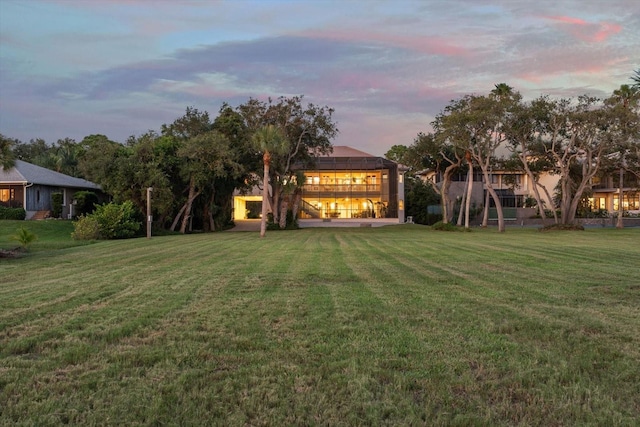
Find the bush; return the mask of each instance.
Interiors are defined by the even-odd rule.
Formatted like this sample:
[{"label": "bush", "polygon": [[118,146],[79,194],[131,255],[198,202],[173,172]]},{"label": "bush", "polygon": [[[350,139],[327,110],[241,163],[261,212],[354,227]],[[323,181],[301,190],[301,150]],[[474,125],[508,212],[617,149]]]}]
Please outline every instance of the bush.
[{"label": "bush", "polygon": [[87,215],[93,213],[98,202],[98,197],[95,192],[87,191],[79,191],[74,194],[74,198],[76,206],[75,209],[75,216],[79,217],[83,215]]},{"label": "bush", "polygon": [[96,240],[101,238],[100,233],[100,226],[96,218],[90,216],[86,216],[82,215],[78,220],[73,223],[74,227],[74,231],[71,233],[71,237],[75,240]]},{"label": "bush", "polygon": [[11,220],[25,220],[26,216],[26,211],[22,208],[8,208],[0,205],[0,219]]},{"label": "bush", "polygon": [[62,213],[63,195],[62,193],[53,193],[52,196],[52,216],[55,218],[60,218]]},{"label": "bush", "polygon": [[80,217],[74,224],[75,231],[72,233],[72,237],[77,240],[110,239],[118,239],[134,237],[141,228],[141,221],[137,212],[132,202],[128,201],[121,204],[109,203],[104,205],[100,205],[96,207],[95,211],[91,214]]},{"label": "bush", "polygon": [[578,224],[554,224],[539,228],[540,233],[541,232],[558,231],[583,231],[584,227],[582,225]]},{"label": "bush", "polygon": [[454,224],[450,223],[445,223],[441,221],[439,221],[431,226],[433,230],[444,231],[459,231],[466,230],[462,227],[458,227]]},{"label": "bush", "polygon": [[141,223],[137,218],[138,214],[132,202],[128,201],[120,205],[112,203],[97,206],[95,211],[91,216],[95,217],[100,226],[100,235],[106,239],[112,239],[129,238],[135,236],[138,231],[141,227]]}]

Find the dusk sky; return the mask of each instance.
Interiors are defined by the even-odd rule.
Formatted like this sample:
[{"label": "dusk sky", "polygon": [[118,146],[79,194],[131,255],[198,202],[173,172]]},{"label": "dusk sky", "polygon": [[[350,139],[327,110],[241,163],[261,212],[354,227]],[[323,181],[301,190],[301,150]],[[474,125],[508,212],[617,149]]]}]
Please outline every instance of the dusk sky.
[{"label": "dusk sky", "polygon": [[468,0],[379,1],[371,0],[228,1],[200,0],[0,0],[0,134],[26,142],[33,138],[44,138],[49,144],[67,136],[79,142],[86,135],[99,133],[121,142],[181,117],[189,105],[215,116],[224,101],[234,107],[252,98],[304,95],[305,102],[333,107],[340,132],[333,145],[346,145],[381,156],[394,144],[411,145],[417,133],[431,131],[430,122],[451,100],[470,93],[487,94],[497,83],[506,82],[529,99],[545,94],[558,98],[589,94],[605,98],[622,84],[628,84],[634,69],[640,68],[640,0],[501,0],[492,2]]}]

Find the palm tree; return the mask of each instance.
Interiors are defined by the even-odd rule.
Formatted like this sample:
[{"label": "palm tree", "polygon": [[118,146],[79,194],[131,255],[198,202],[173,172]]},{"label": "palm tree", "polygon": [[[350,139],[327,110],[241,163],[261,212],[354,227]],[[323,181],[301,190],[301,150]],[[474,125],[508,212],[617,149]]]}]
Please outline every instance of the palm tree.
[{"label": "palm tree", "polygon": [[634,71],[634,75],[632,75],[630,79],[634,82],[632,85],[633,88],[640,90],[640,68]]},{"label": "palm tree", "polygon": [[260,236],[264,237],[266,233],[266,224],[268,212],[269,194],[268,190],[271,159],[272,155],[280,155],[289,151],[289,142],[281,129],[273,125],[266,125],[257,130],[252,137],[252,141],[256,149],[263,153],[264,174],[263,175],[263,188],[262,211]]},{"label": "palm tree", "polygon": [[499,99],[506,98],[512,95],[513,95],[513,88],[507,84],[505,83],[494,84],[494,89],[490,92],[492,93],[490,94]]}]

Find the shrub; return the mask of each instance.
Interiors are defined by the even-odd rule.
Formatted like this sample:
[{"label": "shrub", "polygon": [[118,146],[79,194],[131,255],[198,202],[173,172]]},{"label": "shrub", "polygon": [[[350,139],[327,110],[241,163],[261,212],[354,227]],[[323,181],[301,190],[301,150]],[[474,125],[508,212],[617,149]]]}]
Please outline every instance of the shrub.
[{"label": "shrub", "polygon": [[540,233],[541,232],[556,231],[583,231],[584,229],[583,225],[577,224],[554,224],[539,228]]},{"label": "shrub", "polygon": [[0,205],[0,219],[13,220],[25,220],[26,216],[26,211],[22,208],[8,208]]},{"label": "shrub", "polygon": [[134,237],[141,228],[141,220],[132,202],[128,201],[121,204],[111,203],[97,206],[95,210],[92,214],[82,216],[78,221],[74,222],[74,231],[71,236],[77,240],[112,239],[118,239]]},{"label": "shrub", "polygon": [[97,206],[95,211],[91,216],[95,218],[99,224],[100,234],[103,239],[112,239],[129,238],[135,236],[141,227],[141,222],[137,219],[138,214],[132,202],[128,201],[121,204],[111,203]]},{"label": "shrub", "polygon": [[432,225],[432,229],[440,231],[459,231],[466,230],[462,227],[458,227],[454,224],[450,223],[445,223],[441,221],[439,221]]},{"label": "shrub", "polygon": [[95,192],[87,191],[79,191],[74,194],[75,203],[76,205],[75,210],[75,214],[78,218],[83,215],[87,215],[93,213],[98,202],[98,197]]},{"label": "shrub", "polygon": [[62,213],[63,195],[62,193],[53,193],[52,196],[52,216],[55,218],[60,218]]},{"label": "shrub", "polygon": [[78,220],[73,223],[74,227],[74,231],[71,233],[71,237],[75,240],[95,240],[100,239],[100,226],[96,218],[90,216],[86,216],[82,215]]}]

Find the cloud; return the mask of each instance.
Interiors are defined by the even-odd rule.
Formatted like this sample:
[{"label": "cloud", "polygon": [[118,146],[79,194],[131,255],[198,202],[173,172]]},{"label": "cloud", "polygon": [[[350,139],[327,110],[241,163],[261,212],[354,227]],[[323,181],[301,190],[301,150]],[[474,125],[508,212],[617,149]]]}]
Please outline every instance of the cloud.
[{"label": "cloud", "polygon": [[576,96],[586,92],[601,96],[627,80],[632,70],[640,66],[633,56],[640,41],[640,3],[612,0],[603,5],[602,1],[500,0],[489,3],[472,1],[301,1],[183,2],[131,0],[1,2],[4,20],[0,23],[0,130],[13,137],[80,138],[91,133],[103,133],[118,141],[177,119],[188,105],[215,113],[224,101],[235,107],[250,98],[304,95],[307,102],[333,107],[341,133],[334,142],[382,155],[393,144],[410,144],[417,132],[430,130],[429,123],[451,100],[468,93],[488,93],[495,83],[506,82],[530,98],[546,93],[555,96]]},{"label": "cloud", "polygon": [[612,36],[618,33],[622,30],[622,26],[618,24],[608,22],[590,23],[582,19],[566,16],[545,16],[546,19],[559,23],[558,28],[569,33],[579,40],[591,43],[600,43],[604,42]]}]

